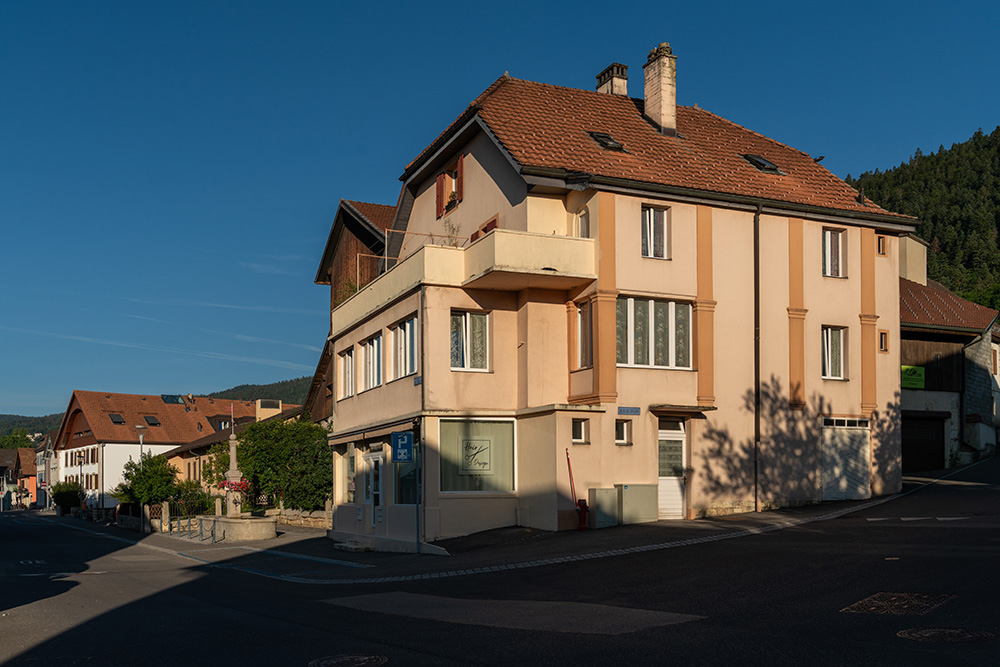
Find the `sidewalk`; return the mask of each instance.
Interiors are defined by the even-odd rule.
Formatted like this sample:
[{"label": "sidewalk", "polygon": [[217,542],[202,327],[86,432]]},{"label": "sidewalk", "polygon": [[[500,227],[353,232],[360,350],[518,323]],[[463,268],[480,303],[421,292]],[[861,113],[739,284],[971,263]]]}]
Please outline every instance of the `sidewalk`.
[{"label": "sidewalk", "polygon": [[632,553],[679,548],[709,542],[737,539],[810,523],[829,520],[881,505],[941,479],[959,474],[972,466],[936,472],[905,480],[902,493],[863,501],[837,501],[792,508],[696,520],[661,521],[583,531],[550,532],[520,527],[508,527],[436,542],[452,555],[448,556],[339,551],[323,530],[279,525],[279,536],[274,540],[212,544],[211,539],[201,541],[160,534],[141,536],[137,533],[63,517],[50,519],[114,539],[182,557],[204,566],[226,568],[300,584],[323,585],[363,584],[462,576],[624,555]]}]

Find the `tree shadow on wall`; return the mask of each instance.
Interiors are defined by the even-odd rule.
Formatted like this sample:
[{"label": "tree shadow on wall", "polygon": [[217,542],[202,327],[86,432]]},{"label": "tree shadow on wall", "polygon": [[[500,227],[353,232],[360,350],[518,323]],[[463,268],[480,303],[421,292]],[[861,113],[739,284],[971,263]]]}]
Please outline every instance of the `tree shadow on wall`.
[{"label": "tree shadow on wall", "polygon": [[[700,468],[691,472],[698,475],[709,506],[740,511],[752,510],[755,503],[755,480],[763,509],[823,501],[823,439],[824,418],[838,414],[837,407],[824,395],[815,392],[803,407],[791,407],[789,393],[776,376],[760,383],[760,443],[756,453],[757,463],[755,472],[754,414],[755,396],[752,388],[743,393],[739,432],[748,436],[736,437],[730,424],[709,421],[703,434],[707,445],[700,453]],[[873,412],[869,421],[871,440],[871,494],[878,495],[897,492],[901,486],[900,465],[900,402],[898,391],[893,400]],[[840,425],[857,427],[859,416]],[[828,446],[827,456],[837,453]]]}]

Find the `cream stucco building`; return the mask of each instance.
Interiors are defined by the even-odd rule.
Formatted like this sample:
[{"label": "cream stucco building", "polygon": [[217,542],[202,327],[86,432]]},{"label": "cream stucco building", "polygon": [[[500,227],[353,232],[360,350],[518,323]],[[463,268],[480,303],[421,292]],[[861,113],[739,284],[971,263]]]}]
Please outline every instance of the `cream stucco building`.
[{"label": "cream stucco building", "polygon": [[[861,196],[805,154],[698,108],[675,105],[675,57],[665,43],[651,52],[644,70],[644,100],[627,97],[626,67],[614,64],[598,76],[598,91],[578,90],[501,77],[404,170],[402,192],[385,235],[379,275],[332,309],[325,382],[333,425],[335,518],[331,537],[393,549],[510,524],[560,530],[577,526],[576,499],[593,499],[595,523],[697,517],[839,498],[863,498],[900,489],[899,322],[899,235],[913,231],[914,220],[885,211]],[[336,278],[372,256],[340,250],[348,236],[335,225],[317,280],[342,294]],[[400,461],[391,436],[417,427],[416,461]]]}]

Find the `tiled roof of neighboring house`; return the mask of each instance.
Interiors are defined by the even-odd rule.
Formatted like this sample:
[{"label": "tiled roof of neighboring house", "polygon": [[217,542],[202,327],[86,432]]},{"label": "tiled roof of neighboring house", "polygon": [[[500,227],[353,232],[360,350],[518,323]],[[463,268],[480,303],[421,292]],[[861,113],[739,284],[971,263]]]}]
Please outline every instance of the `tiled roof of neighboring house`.
[{"label": "tiled roof of neighboring house", "polygon": [[369,222],[378,228],[384,230],[391,227],[396,213],[396,206],[371,203],[349,200],[344,201],[349,204]]},{"label": "tiled roof of neighboring house", "polygon": [[[431,155],[456,126],[476,114],[485,122],[506,151],[522,167],[560,170],[636,183],[803,205],[872,216],[891,216],[905,223],[913,219],[886,211],[870,200],[858,203],[858,193],[806,154],[697,107],[677,106],[677,137],[664,135],[643,117],[644,100],[516,79],[505,75],[492,84],[441,136],[407,167],[404,177]],[[748,154],[762,156],[779,167],[781,174],[762,173],[742,156]],[[606,150],[589,134],[593,132],[607,133],[624,146],[624,151]]]},{"label": "tiled roof of neighboring house", "polygon": [[[232,431],[229,428],[221,431],[213,432],[198,439],[165,452],[166,456],[171,457],[189,451],[205,447],[209,447],[220,442],[227,442]],[[292,418],[303,410],[301,406],[292,406],[284,409],[279,413],[260,421],[262,422],[283,421]],[[247,421],[235,424],[235,433],[238,435],[256,421]]]},{"label": "tiled roof of neighboring house", "polygon": [[926,286],[900,277],[900,322],[902,326],[936,327],[981,332],[989,328],[997,317],[998,311],[963,299],[934,281],[929,281]]},{"label": "tiled roof of neighboring house", "polygon": [[21,477],[35,476],[37,473],[35,449],[31,448],[18,448],[17,453],[20,460]]},{"label": "tiled roof of neighboring house", "polygon": [[[183,396],[181,402],[166,402],[160,395],[140,395],[85,391],[74,391],[74,400],[82,411],[97,442],[138,443],[136,425],[147,425],[143,439],[145,444],[183,444],[215,432],[219,421],[237,421],[253,421],[256,417],[256,404],[252,401]],[[160,425],[150,425],[146,417],[154,418]],[[121,416],[120,423],[115,423],[110,415]],[[299,406],[282,406],[289,409]]]},{"label": "tiled roof of neighboring house", "polygon": [[0,470],[7,469],[13,469],[16,463],[18,456],[18,451],[15,449],[0,449]]}]

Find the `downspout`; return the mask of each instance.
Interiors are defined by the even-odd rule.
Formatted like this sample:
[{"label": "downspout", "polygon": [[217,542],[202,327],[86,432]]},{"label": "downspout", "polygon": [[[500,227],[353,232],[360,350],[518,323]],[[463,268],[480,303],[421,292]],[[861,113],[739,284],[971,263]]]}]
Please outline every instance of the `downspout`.
[{"label": "downspout", "polygon": [[417,510],[416,514],[417,530],[417,554],[420,555],[420,543],[424,541],[425,536],[422,530],[426,531],[426,520],[422,521],[422,513],[426,511],[422,500],[426,485],[426,467],[423,463],[425,449],[423,443],[425,429],[423,423],[426,406],[426,386],[423,381],[423,375],[426,368],[425,346],[427,321],[426,300],[426,285],[420,285],[420,314],[419,318],[420,328],[420,364],[419,371],[421,379],[420,390],[420,399],[419,436],[414,443],[417,466],[417,493],[416,502]]},{"label": "downspout", "polygon": [[[967,444],[965,440],[965,394],[967,389],[966,384],[967,379],[966,366],[967,361],[966,354],[967,349],[980,342],[991,329],[993,323],[991,322],[990,326],[971,341],[962,347],[962,357],[959,400],[959,413],[958,417],[959,435],[959,449],[963,444]],[[948,461],[945,461],[945,467],[948,467]]]},{"label": "downspout", "polygon": [[762,209],[762,203],[758,202],[753,221],[753,259],[754,281],[754,461],[754,500],[756,513],[762,511],[760,496],[760,468],[761,426],[761,387],[760,380],[761,358],[761,345],[760,330],[761,326],[760,303],[760,217]]}]

